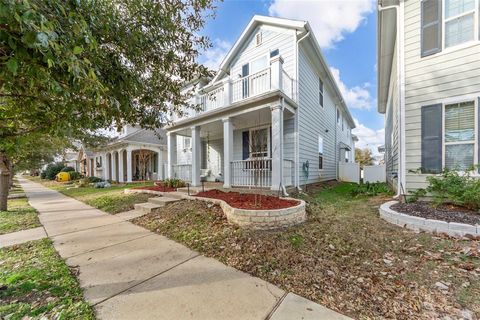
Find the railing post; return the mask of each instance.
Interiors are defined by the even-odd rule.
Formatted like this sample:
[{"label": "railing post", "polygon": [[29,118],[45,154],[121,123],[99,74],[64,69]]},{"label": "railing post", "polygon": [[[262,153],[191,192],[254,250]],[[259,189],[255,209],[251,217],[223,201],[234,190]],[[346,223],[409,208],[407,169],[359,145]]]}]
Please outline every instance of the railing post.
[{"label": "railing post", "polygon": [[223,95],[224,93],[223,102],[224,106],[228,106],[232,104],[233,97],[232,80],[230,79],[226,79],[223,83]]},{"label": "railing post", "polygon": [[270,59],[270,61],[271,71],[270,69],[271,81],[271,90],[282,90],[283,80],[282,82],[283,72],[283,58],[280,56],[276,56]]}]

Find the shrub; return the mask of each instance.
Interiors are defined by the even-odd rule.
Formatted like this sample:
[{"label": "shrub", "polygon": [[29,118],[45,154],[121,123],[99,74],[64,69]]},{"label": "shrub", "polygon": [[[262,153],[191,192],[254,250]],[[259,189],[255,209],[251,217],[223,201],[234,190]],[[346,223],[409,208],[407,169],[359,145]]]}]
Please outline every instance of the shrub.
[{"label": "shrub", "polygon": [[386,183],[373,183],[365,182],[367,183],[362,183],[355,186],[355,187],[350,193],[354,196],[360,196],[364,195],[369,196],[376,196],[380,194],[391,194],[391,190],[390,189]]},{"label": "shrub", "polygon": [[42,179],[46,179],[46,170],[42,171],[40,174],[40,178]]},{"label": "shrub", "polygon": [[163,182],[163,183],[165,187],[174,188],[181,188],[186,186],[186,182],[182,180],[176,178],[172,178],[170,179],[165,179]]},{"label": "shrub", "polygon": [[78,172],[74,171],[70,171],[69,173],[70,177],[70,180],[77,180],[81,178],[81,174]]},{"label": "shrub", "polygon": [[424,189],[420,188],[412,192],[409,192],[409,194],[405,201],[408,203],[412,203],[416,202],[421,198],[426,196],[427,195],[427,191]]},{"label": "shrub", "polygon": [[68,166],[64,167],[61,171],[62,172],[74,172],[75,170],[73,167]]},{"label": "shrub", "polygon": [[435,176],[431,176],[427,178],[429,185],[426,190],[431,194],[436,205],[440,205],[446,203],[450,203],[468,208],[468,209],[477,210],[480,208],[480,180],[475,178],[471,177],[469,173],[461,174],[456,171],[444,170],[441,175]]},{"label": "shrub", "polygon": [[87,183],[92,183],[103,182],[103,179],[93,176],[89,176],[91,177],[87,177],[85,178]]},{"label": "shrub", "polygon": [[57,163],[55,164],[49,164],[46,169],[45,172],[45,178],[49,180],[55,180],[56,176],[64,167],[65,166],[61,163]]}]

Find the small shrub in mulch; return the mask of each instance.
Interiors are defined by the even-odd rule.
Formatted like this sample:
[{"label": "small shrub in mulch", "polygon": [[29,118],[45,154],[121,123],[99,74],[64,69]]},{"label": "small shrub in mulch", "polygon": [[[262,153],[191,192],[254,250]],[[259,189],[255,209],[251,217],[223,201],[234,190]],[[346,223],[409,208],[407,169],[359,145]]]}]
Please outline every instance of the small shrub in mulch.
[{"label": "small shrub in mulch", "polygon": [[210,191],[201,192],[195,195],[198,197],[217,199],[222,200],[226,202],[231,206],[235,208],[253,210],[259,210],[282,209],[292,207],[298,205],[300,201],[284,199],[272,196],[267,195],[253,194],[244,194],[236,192],[225,192],[218,190],[208,190]]},{"label": "small shrub in mulch", "polygon": [[419,201],[411,203],[397,203],[390,208],[401,213],[428,219],[432,219],[450,222],[465,223],[474,225],[476,224],[480,224],[480,214],[476,211],[470,210],[464,207],[451,204],[443,204],[436,206],[433,203],[425,201]]}]

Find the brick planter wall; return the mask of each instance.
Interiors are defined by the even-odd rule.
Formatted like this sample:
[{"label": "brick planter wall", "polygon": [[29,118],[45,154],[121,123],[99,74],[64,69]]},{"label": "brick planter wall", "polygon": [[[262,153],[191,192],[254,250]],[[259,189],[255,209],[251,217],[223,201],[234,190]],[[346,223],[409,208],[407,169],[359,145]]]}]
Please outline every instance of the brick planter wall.
[{"label": "brick planter wall", "polygon": [[408,215],[394,211],[390,207],[398,202],[396,201],[391,201],[381,205],[379,210],[381,218],[393,224],[415,231],[425,231],[435,233],[444,233],[453,237],[463,237],[467,235],[475,237],[480,237],[480,225],[472,225],[460,223],[442,221],[440,220],[427,219]]},{"label": "brick planter wall", "polygon": [[[300,203],[296,206],[282,209],[260,210],[250,210],[235,208],[231,206],[223,200],[209,198],[190,196],[183,194],[180,197],[178,192],[176,192],[174,197],[190,200],[198,200],[216,204],[220,206],[225,214],[229,222],[236,224],[242,227],[258,230],[269,230],[290,227],[305,222],[306,220],[305,202],[303,200],[287,198],[286,199],[294,200]],[[125,189],[125,193],[146,193],[160,195],[158,196],[172,197],[173,193],[148,190],[136,189]]]}]

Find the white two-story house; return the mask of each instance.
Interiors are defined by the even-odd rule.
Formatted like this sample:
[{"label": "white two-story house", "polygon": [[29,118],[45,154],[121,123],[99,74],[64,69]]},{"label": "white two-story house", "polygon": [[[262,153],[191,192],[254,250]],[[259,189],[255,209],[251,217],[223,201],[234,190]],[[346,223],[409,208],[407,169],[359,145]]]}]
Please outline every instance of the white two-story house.
[{"label": "white two-story house", "polygon": [[466,171],[478,164],[480,159],[479,148],[480,48],[480,0],[378,0],[378,112],[385,114],[385,160],[388,180],[401,194],[427,186],[426,178],[430,175],[440,173],[444,168],[455,170]]},{"label": "white two-story house", "polygon": [[199,185],[202,179],[209,181],[222,181],[224,187],[259,187],[279,190],[327,180],[338,179],[338,163],[342,161],[354,161],[354,137],[351,132],[355,125],[308,22],[282,19],[262,16],[254,16],[221,64],[213,79],[203,79],[191,84],[197,91],[194,103],[201,105],[201,111],[190,110],[187,116],[175,119],[172,124],[166,127],[168,151],[168,175],[190,181],[194,186]]}]

